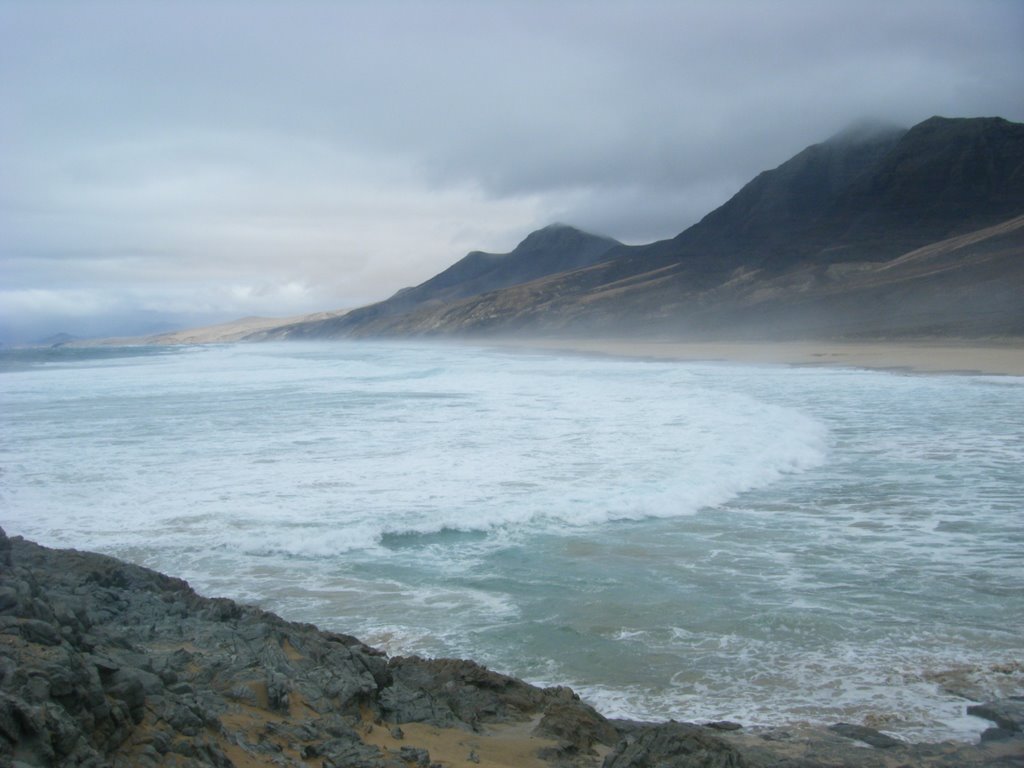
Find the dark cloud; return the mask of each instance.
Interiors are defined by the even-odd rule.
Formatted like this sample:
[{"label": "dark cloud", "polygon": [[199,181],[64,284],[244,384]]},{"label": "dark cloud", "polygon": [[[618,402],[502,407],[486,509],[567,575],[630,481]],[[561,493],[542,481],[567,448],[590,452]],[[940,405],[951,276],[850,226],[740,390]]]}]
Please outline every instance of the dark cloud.
[{"label": "dark cloud", "polygon": [[[6,152],[0,184],[0,305],[59,319],[69,306],[127,318],[133,309],[174,317],[310,311],[369,301],[426,278],[472,248],[506,251],[532,229],[557,218],[634,243],[672,236],[723,201],[746,180],[859,118],[874,117],[910,125],[933,114],[1024,116],[1024,4],[1012,0],[872,2],[499,2],[263,2],[33,3],[0,0],[0,139]],[[13,323],[15,310],[0,308],[0,325]]]}]

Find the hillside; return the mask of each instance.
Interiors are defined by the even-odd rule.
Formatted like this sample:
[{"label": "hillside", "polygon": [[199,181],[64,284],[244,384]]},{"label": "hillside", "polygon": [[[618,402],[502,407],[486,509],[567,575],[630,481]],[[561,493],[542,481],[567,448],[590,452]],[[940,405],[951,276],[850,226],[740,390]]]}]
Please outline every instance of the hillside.
[{"label": "hillside", "polygon": [[953,119],[933,117],[907,130],[881,125],[860,125],[806,149],[774,169],[760,174],[723,205],[674,238],[642,246],[626,246],[563,226],[548,227],[528,237],[514,252],[501,256],[474,252],[422,285],[338,318],[292,324],[258,334],[255,338],[310,338],[393,335],[587,332],[656,333],[684,337],[1011,335],[1024,333],[1024,229],[1024,126],[998,118]]},{"label": "hillside", "polygon": [[387,300],[354,310],[342,316],[290,324],[258,335],[264,338],[312,338],[388,331],[396,319],[415,312],[448,306],[460,300],[524,283],[551,275],[584,268],[605,259],[608,253],[621,244],[612,239],[583,232],[567,225],[553,224],[529,235],[509,254],[496,254],[474,251],[434,277],[415,287],[403,289]]}]

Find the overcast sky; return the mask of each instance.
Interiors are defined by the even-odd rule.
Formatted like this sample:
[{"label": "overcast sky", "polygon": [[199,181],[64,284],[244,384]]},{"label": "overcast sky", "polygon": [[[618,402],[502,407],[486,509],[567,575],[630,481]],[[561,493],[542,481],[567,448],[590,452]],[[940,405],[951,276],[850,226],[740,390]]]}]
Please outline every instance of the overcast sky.
[{"label": "overcast sky", "polygon": [[0,0],[0,339],[14,342],[62,330],[82,335],[144,332],[251,315],[286,315],[365,304],[428,278],[474,248],[505,253],[532,230],[557,220],[635,244],[673,236],[734,194],[748,179],[863,117],[910,125],[931,116],[997,115],[1024,122],[1024,2],[1009,0],[694,2],[472,0],[333,2]]}]

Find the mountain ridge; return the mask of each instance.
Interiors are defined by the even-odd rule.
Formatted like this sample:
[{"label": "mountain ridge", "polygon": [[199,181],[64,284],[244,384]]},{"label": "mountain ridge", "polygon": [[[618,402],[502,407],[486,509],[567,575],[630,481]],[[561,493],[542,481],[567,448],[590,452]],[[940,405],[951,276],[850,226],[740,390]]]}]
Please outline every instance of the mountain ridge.
[{"label": "mountain ridge", "polygon": [[[508,254],[472,251],[421,284],[400,290],[385,300],[354,309],[269,322],[220,340],[259,340],[560,333],[658,334],[683,338],[842,338],[964,335],[970,337],[1024,335],[1024,231],[1015,223],[1024,211],[1024,125],[997,117],[953,118],[934,116],[908,128],[872,120],[856,123],[756,176],[727,201],[672,238],[641,245],[628,245],[557,222],[530,233]],[[185,332],[160,336],[158,343],[217,337]]]},{"label": "mountain ridge", "polygon": [[[931,118],[909,128],[858,126],[805,149],[773,169],[758,174],[728,201],[673,238],[641,246],[611,245],[591,265],[459,295],[451,293],[439,303],[423,302],[370,322],[357,311],[323,324],[304,324],[267,338],[316,338],[336,336],[484,334],[518,332],[653,332],[700,336],[729,334],[754,338],[775,330],[789,337],[812,334],[1024,334],[1024,311],[1015,291],[1024,290],[1024,262],[1019,227],[994,231],[1024,211],[1024,126],[998,118]],[[876,268],[930,246],[959,256],[960,264],[940,270],[904,266],[885,271]],[[952,252],[945,241],[976,233]]]},{"label": "mountain ridge", "polygon": [[255,333],[252,340],[270,338],[313,338],[328,335],[366,334],[387,326],[390,319],[427,307],[442,305],[526,282],[553,274],[587,267],[598,261],[608,252],[621,244],[614,239],[585,232],[569,225],[554,223],[531,233],[507,254],[494,254],[473,250],[451,266],[419,285],[401,290],[383,301],[355,309],[345,314],[320,321],[294,323],[286,328]]}]

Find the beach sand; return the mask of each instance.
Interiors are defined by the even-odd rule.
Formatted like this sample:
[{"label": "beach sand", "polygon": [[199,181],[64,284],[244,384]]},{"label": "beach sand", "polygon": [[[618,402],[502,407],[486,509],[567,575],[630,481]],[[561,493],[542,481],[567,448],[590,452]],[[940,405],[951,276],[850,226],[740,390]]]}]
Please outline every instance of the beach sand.
[{"label": "beach sand", "polygon": [[679,361],[703,361],[812,366],[837,366],[921,373],[950,373],[1024,376],[1024,338],[977,341],[944,339],[909,341],[866,341],[695,342],[664,340],[561,338],[487,340],[487,345],[531,351],[605,355],[619,357]]}]

